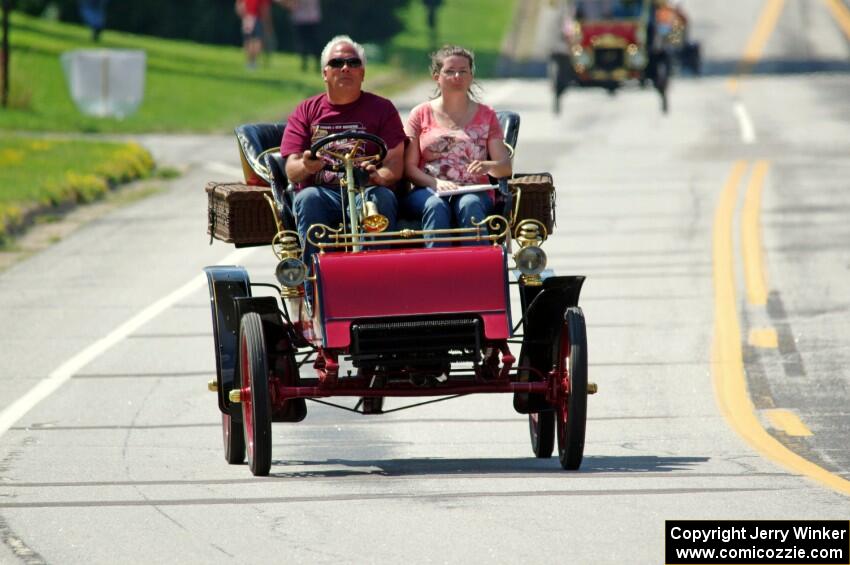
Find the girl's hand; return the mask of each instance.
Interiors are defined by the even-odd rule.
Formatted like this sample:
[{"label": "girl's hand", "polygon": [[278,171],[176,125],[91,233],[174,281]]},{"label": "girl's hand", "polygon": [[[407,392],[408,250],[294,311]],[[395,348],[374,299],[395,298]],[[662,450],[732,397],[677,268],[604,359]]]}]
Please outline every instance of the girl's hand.
[{"label": "girl's hand", "polygon": [[493,162],[488,161],[473,160],[467,167],[467,172],[471,174],[485,174],[489,172],[493,165]]},{"label": "girl's hand", "polygon": [[455,190],[458,188],[457,184],[451,181],[444,180],[440,179],[436,179],[436,184],[435,189],[437,192],[450,191]]}]

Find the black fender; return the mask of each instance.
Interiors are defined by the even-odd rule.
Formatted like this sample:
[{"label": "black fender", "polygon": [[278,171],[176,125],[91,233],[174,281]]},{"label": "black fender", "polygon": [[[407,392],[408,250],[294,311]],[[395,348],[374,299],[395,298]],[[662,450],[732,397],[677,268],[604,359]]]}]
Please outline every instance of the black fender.
[{"label": "black fender", "polygon": [[237,404],[232,410],[229,400],[229,391],[233,389],[236,376],[239,323],[241,317],[237,310],[236,299],[251,296],[249,275],[246,270],[239,266],[211,266],[203,268],[207,276],[212,316],[215,349],[218,404],[220,410],[241,422],[241,410]]},{"label": "black fender", "polygon": [[[553,348],[561,326],[564,322],[567,309],[578,305],[579,297],[585,276],[551,276],[543,280],[542,286],[520,286],[520,295],[523,318],[523,337],[520,355],[520,363],[529,365],[544,374],[552,370],[554,357]],[[514,398],[514,407],[519,413],[540,412],[551,408],[542,395],[535,394],[515,393]],[[528,379],[533,381],[541,379],[539,374],[530,371]]]}]

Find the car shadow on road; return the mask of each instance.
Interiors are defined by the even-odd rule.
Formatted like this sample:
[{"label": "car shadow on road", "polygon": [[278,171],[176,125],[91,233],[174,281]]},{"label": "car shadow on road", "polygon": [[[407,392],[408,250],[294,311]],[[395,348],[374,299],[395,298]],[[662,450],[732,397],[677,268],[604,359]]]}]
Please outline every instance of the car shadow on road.
[{"label": "car shadow on road", "polygon": [[[448,475],[459,476],[471,475],[536,476],[544,474],[560,474],[579,477],[583,475],[634,473],[689,473],[708,461],[709,457],[642,456],[586,456],[579,471],[568,473],[562,470],[556,457],[549,459],[523,458],[428,458],[390,459],[333,459],[309,461],[301,460],[273,461],[271,476],[280,478],[293,477],[334,477],[379,476],[396,477]],[[291,471],[274,472],[282,467],[296,467]]]}]

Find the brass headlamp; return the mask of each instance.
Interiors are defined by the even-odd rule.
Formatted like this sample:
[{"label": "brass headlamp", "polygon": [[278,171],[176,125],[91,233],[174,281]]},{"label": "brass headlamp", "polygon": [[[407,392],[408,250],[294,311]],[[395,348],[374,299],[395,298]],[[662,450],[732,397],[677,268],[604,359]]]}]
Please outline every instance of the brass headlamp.
[{"label": "brass headlamp", "polygon": [[515,238],[521,247],[513,256],[518,270],[522,273],[521,278],[521,283],[530,286],[542,286],[542,279],[539,275],[545,270],[547,259],[546,254],[540,247],[547,236],[546,228],[540,221],[527,219],[520,222],[515,231]]}]

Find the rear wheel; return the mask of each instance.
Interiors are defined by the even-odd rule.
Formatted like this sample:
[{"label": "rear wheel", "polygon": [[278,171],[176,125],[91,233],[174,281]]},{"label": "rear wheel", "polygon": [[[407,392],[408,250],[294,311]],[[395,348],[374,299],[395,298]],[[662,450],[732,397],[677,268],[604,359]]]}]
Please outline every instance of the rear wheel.
[{"label": "rear wheel", "polygon": [[[548,405],[540,394],[527,394],[515,395],[515,408],[519,400],[522,407],[522,413],[528,413],[529,430],[532,450],[536,458],[549,458],[553,454],[555,438],[555,412],[551,408],[547,409]],[[543,362],[542,358],[538,357],[533,361],[533,356],[528,353],[521,354],[520,366],[525,367],[534,366],[544,374],[548,373],[551,365],[541,366]],[[551,358],[551,354],[547,352],[544,356],[547,360]],[[536,408],[538,412],[532,411]],[[530,378],[530,373],[526,379]]]},{"label": "rear wheel", "polygon": [[533,453],[538,458],[550,458],[554,450],[555,432],[555,412],[551,410],[547,411],[529,413],[529,428]]},{"label": "rear wheel", "polygon": [[244,462],[245,458],[245,438],[242,424],[234,421],[230,414],[221,413],[222,423],[222,428],[225,457],[226,461],[231,464],[240,464]]},{"label": "rear wheel", "polygon": [[249,467],[254,476],[267,476],[271,466],[271,409],[268,378],[268,365],[264,335],[261,318],[256,312],[250,312],[242,316],[240,334],[240,370],[243,396],[241,400],[242,415]]},{"label": "rear wheel", "polygon": [[566,312],[557,345],[557,359],[555,368],[560,378],[566,379],[564,384],[569,386],[569,392],[558,401],[556,420],[559,458],[562,468],[569,470],[577,470],[582,462],[585,438],[587,407],[587,346],[585,322],[581,308],[571,306]]}]

